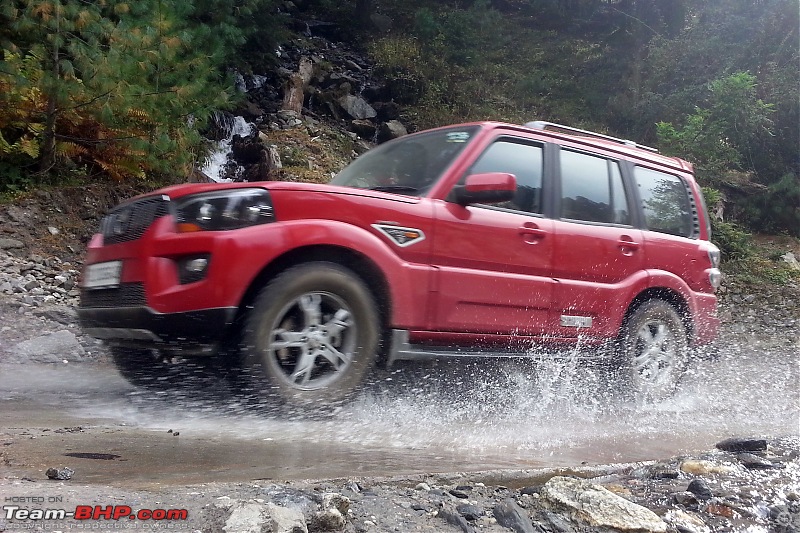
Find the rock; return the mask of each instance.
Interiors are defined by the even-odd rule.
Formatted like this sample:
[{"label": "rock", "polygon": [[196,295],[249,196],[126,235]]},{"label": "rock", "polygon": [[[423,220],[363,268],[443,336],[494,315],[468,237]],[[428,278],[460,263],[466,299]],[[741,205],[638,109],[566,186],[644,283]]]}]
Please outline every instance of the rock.
[{"label": "rock", "polygon": [[48,468],[46,472],[46,476],[50,479],[59,480],[70,480],[74,474],[74,470],[68,467],[65,467],[60,469],[54,468]]},{"label": "rock", "polygon": [[697,516],[681,510],[673,510],[668,511],[663,518],[667,523],[675,527],[680,533],[711,533],[712,530]]},{"label": "rock", "polygon": [[13,249],[24,248],[24,243],[16,239],[10,238],[0,238],[0,249]]},{"label": "rock", "polygon": [[315,513],[310,521],[309,526],[309,531],[339,531],[343,530],[347,522],[341,512],[335,508],[329,508]]},{"label": "rock", "polygon": [[322,505],[324,509],[330,509],[332,508],[338,510],[342,515],[346,515],[351,505],[351,500],[343,495],[336,493],[324,493],[322,500]]},{"label": "rock", "polygon": [[730,438],[720,442],[715,445],[716,448],[724,451],[733,452],[742,452],[765,451],[767,448],[767,442],[765,439],[747,438]]},{"label": "rock", "polygon": [[368,17],[374,26],[379,32],[384,33],[388,33],[392,29],[393,23],[392,18],[386,15],[381,14],[377,13],[373,13]]},{"label": "rock", "polygon": [[269,517],[267,521],[271,529],[267,530],[273,533],[308,533],[308,529],[302,512],[273,504],[268,502],[266,506]]},{"label": "rock", "polygon": [[735,468],[730,466],[717,463],[712,461],[689,459],[682,462],[679,469],[683,472],[695,475],[716,474],[728,474],[734,472]]},{"label": "rock", "polygon": [[383,142],[409,134],[407,130],[403,124],[396,120],[391,120],[382,124],[381,125],[378,132],[378,141]]},{"label": "rock", "polygon": [[375,110],[361,97],[348,94],[339,98],[338,102],[344,111],[354,119],[366,119],[375,118],[377,114]]},{"label": "rock", "polygon": [[231,507],[231,513],[222,529],[227,533],[260,533],[266,520],[267,514],[266,506],[260,503],[253,501],[238,501]]},{"label": "rock", "polygon": [[776,467],[773,463],[752,453],[737,453],[737,458],[742,465],[751,470],[757,470],[770,469]]},{"label": "rock", "polygon": [[796,503],[787,505],[778,505],[769,507],[769,518],[772,523],[773,529],[775,533],[795,533],[800,531],[800,507]]},{"label": "rock", "polygon": [[51,235],[57,235],[61,232],[56,227],[52,226],[48,226],[48,230]]},{"label": "rock", "polygon": [[464,533],[475,533],[475,528],[467,522],[465,518],[452,509],[447,508],[443,508],[438,512],[438,516],[442,518],[450,524],[460,529]]},{"label": "rock", "polygon": [[690,482],[688,486],[687,491],[693,494],[700,500],[708,500],[713,498],[713,494],[711,490],[706,483],[706,482],[700,479],[695,479]]},{"label": "rock", "polygon": [[699,501],[696,495],[687,491],[674,493],[672,497],[674,502],[680,505],[687,507],[693,507],[698,505]]},{"label": "rock", "polygon": [[565,518],[555,513],[548,511],[542,511],[540,515],[543,521],[550,526],[549,528],[545,527],[545,531],[551,531],[559,533],[574,533],[575,531],[571,522]]},{"label": "rock", "polygon": [[792,252],[788,252],[781,256],[782,261],[783,261],[792,269],[796,270],[800,270],[800,262],[795,256]]},{"label": "rock", "polygon": [[480,519],[484,514],[484,510],[477,506],[469,504],[461,504],[456,507],[456,511],[463,516],[466,520],[470,521],[474,521]]},{"label": "rock", "polygon": [[493,511],[494,516],[499,524],[518,533],[535,533],[537,532],[527,514],[512,498],[508,498],[494,506]]},{"label": "rock", "polygon": [[453,489],[448,491],[451,495],[457,498],[461,499],[465,499],[469,498],[469,496],[465,491],[456,489]]},{"label": "rock", "polygon": [[612,493],[603,487],[581,479],[557,476],[550,479],[542,489],[541,496],[548,506],[555,510],[566,512],[571,519],[596,527],[616,529],[622,531],[636,531],[658,533],[666,533],[667,524],[653,512]]},{"label": "rock", "polygon": [[30,360],[45,363],[61,362],[65,360],[70,361],[80,361],[86,353],[74,333],[67,330],[61,330],[56,332],[44,335],[19,343],[12,347],[11,352],[18,360]]},{"label": "rock", "polygon": [[370,140],[375,136],[377,129],[376,125],[372,121],[365,119],[356,119],[351,122],[351,130],[363,138]]}]

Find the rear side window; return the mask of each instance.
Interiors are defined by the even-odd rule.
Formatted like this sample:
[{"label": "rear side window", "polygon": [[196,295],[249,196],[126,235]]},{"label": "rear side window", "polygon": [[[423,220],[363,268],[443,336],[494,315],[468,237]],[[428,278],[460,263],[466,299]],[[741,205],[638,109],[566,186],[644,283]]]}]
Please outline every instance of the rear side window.
[{"label": "rear side window", "polygon": [[682,180],[676,176],[637,166],[634,173],[636,183],[642,203],[646,225],[649,230],[685,237],[692,237],[694,228],[691,207],[686,186]]},{"label": "rear side window", "polygon": [[543,148],[538,145],[525,144],[506,140],[499,140],[491,145],[470,168],[468,174],[475,174],[493,172],[501,172],[513,174],[516,178],[517,184],[517,192],[512,200],[505,203],[492,205],[498,207],[534,213],[541,213],[541,209],[543,162]]},{"label": "rear side window", "polygon": [[561,219],[626,225],[631,223],[627,198],[618,163],[612,160],[587,154],[562,149],[560,153],[561,179]]}]

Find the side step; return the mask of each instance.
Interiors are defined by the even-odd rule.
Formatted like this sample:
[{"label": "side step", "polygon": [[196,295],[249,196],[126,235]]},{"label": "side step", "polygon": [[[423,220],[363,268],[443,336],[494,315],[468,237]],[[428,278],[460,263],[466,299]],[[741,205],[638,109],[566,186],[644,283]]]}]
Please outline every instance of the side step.
[{"label": "side step", "polygon": [[[391,345],[386,364],[388,368],[397,360],[427,360],[447,358],[524,358],[528,359],[541,357],[542,351],[523,351],[499,348],[486,349],[482,350],[466,346],[435,346],[409,343],[409,330],[392,329]],[[569,358],[577,355],[580,359],[597,360],[605,358],[605,351],[599,346],[586,346],[583,350],[579,346],[571,346],[566,349],[562,347],[548,354],[547,359]],[[536,346],[531,340],[531,347]]]}]

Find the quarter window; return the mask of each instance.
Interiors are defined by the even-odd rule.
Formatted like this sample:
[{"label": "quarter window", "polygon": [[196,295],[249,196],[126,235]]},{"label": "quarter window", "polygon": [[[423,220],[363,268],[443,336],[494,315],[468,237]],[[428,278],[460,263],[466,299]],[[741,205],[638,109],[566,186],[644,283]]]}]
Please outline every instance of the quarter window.
[{"label": "quarter window", "polygon": [[475,174],[493,172],[500,172],[512,174],[516,177],[517,185],[517,192],[511,201],[500,204],[492,204],[498,207],[534,213],[541,213],[541,200],[543,165],[543,150],[541,146],[524,144],[507,140],[501,140],[492,144],[471,167],[468,173]]},{"label": "quarter window", "polygon": [[561,173],[561,218],[573,220],[630,225],[630,214],[626,195],[618,163],[604,158],[562,149],[560,153]]},{"label": "quarter window", "polygon": [[649,230],[686,237],[691,237],[693,233],[693,221],[686,187],[681,179],[675,176],[642,167],[636,167],[634,174],[640,197],[642,202],[646,225]]}]

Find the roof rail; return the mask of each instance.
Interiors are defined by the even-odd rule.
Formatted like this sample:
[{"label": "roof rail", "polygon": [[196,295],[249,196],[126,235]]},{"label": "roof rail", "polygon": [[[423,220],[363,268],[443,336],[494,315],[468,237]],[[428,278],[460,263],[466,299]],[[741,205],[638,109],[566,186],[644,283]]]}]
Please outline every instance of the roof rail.
[{"label": "roof rail", "polygon": [[656,153],[660,151],[655,148],[639,144],[633,141],[610,136],[559,124],[545,121],[533,121],[524,124],[525,127],[540,130],[544,130],[549,127],[571,133],[598,138],[650,151]]}]

